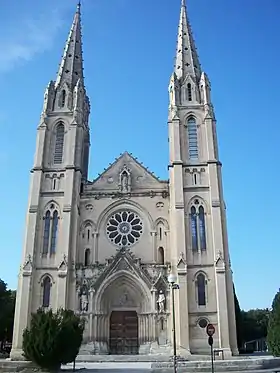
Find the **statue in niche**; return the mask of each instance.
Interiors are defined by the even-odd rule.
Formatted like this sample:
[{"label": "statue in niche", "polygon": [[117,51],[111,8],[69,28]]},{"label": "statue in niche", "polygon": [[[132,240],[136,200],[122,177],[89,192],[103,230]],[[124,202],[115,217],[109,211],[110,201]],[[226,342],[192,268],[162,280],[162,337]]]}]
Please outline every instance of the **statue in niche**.
[{"label": "statue in niche", "polygon": [[121,297],[119,303],[121,306],[124,305],[126,305],[128,302],[128,295],[126,291]]},{"label": "statue in niche", "polygon": [[83,289],[81,296],[81,311],[83,312],[87,312],[88,310],[88,306],[89,302],[88,299],[88,295],[86,289]]},{"label": "statue in niche", "polygon": [[161,291],[160,289],[159,294],[157,301],[159,312],[162,313],[165,311],[165,296],[162,290]]},{"label": "statue in niche", "polygon": [[128,176],[126,172],[125,171],[122,175],[121,180],[121,188],[122,192],[128,192]]},{"label": "statue in niche", "polygon": [[131,179],[130,172],[126,165],[124,165],[124,166],[120,172],[119,177],[119,188],[122,193],[128,193],[130,192],[131,184]]}]

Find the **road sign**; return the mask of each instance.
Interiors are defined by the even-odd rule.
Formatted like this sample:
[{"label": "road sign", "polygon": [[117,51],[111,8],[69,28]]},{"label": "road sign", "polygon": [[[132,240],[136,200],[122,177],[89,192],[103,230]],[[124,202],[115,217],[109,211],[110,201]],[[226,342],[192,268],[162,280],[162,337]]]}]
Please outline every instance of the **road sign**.
[{"label": "road sign", "polygon": [[208,343],[211,347],[213,344],[213,338],[214,337],[210,336],[208,338]]},{"label": "road sign", "polygon": [[215,332],[215,328],[213,324],[208,324],[206,330],[206,332],[209,337],[211,336],[211,337],[213,336]]}]

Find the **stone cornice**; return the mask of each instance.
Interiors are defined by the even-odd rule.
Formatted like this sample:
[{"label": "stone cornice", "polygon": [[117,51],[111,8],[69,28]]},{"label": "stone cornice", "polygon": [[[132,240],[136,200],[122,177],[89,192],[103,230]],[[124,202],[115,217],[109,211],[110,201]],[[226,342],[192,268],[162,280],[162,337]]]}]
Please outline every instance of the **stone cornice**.
[{"label": "stone cornice", "polygon": [[199,185],[201,186],[196,186],[190,185],[192,186],[185,186],[183,189],[184,192],[197,191],[197,192],[201,191],[205,191],[209,190],[210,187],[208,186]]},{"label": "stone cornice", "polygon": [[160,190],[156,191],[152,190],[148,191],[148,190],[144,191],[125,193],[126,194],[120,193],[116,191],[107,192],[95,191],[91,191],[85,190],[80,196],[81,199],[86,199],[91,197],[97,199],[111,198],[112,199],[129,199],[137,197],[148,197],[153,198],[157,196],[160,196],[164,198],[168,198],[169,196],[169,191],[167,190]]},{"label": "stone cornice", "polygon": [[72,165],[66,165],[68,166],[57,168],[48,168],[40,166],[36,166],[32,168],[30,172],[33,173],[35,171],[40,171],[45,173],[52,172],[64,172],[68,170],[74,170],[80,172],[82,172],[82,169],[79,167]]},{"label": "stone cornice", "polygon": [[214,315],[217,314],[217,311],[207,311],[207,305],[206,307],[202,307],[204,308],[200,310],[195,312],[189,312],[189,315],[192,316],[210,315]]},{"label": "stone cornice", "polygon": [[179,161],[174,161],[168,165],[168,169],[173,168],[175,166],[183,166],[183,161],[181,161],[177,160]]},{"label": "stone cornice", "polygon": [[64,195],[64,191],[43,191],[45,192],[41,192],[40,195],[40,196],[49,197],[55,196],[56,197],[63,197]]},{"label": "stone cornice", "polygon": [[72,208],[72,206],[70,205],[64,205],[63,208],[63,212],[71,212]]},{"label": "stone cornice", "polygon": [[183,200],[182,202],[175,202],[175,209],[184,209],[185,208]]},{"label": "stone cornice", "polygon": [[207,160],[209,161],[198,162],[194,163],[196,162],[189,163],[191,162],[185,163],[183,163],[183,168],[188,167],[200,167],[204,166],[205,167],[212,164],[215,164],[219,166],[222,166],[222,163],[218,160]]},{"label": "stone cornice", "polygon": [[[201,264],[188,264],[187,267],[191,269],[191,268],[195,269],[196,268],[201,268]],[[203,264],[203,267],[211,268],[215,266],[214,262],[211,264]]]},{"label": "stone cornice", "polygon": [[38,205],[30,205],[29,209],[29,213],[37,213],[38,209]]}]

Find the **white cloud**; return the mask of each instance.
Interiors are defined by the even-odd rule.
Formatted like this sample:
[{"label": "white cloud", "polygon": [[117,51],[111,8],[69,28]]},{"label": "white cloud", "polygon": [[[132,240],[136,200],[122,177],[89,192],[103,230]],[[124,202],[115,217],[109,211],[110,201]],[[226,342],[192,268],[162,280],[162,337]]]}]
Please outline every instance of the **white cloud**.
[{"label": "white cloud", "polygon": [[36,54],[41,53],[52,47],[55,38],[59,30],[63,24],[63,20],[61,12],[57,10],[52,10],[48,12],[44,12],[35,18],[24,18],[17,22],[16,30],[14,26],[5,31],[5,37],[0,37],[0,43],[2,50],[0,57],[0,73],[5,72],[14,68],[19,63],[30,61]]}]

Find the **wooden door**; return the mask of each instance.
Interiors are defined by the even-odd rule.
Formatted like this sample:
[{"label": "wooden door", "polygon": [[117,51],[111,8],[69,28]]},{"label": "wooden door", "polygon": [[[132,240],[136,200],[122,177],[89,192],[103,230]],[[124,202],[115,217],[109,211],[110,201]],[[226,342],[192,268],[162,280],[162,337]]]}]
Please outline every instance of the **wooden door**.
[{"label": "wooden door", "polygon": [[139,347],[138,342],[138,317],[136,311],[112,311],[110,319],[110,340],[109,344],[110,350],[110,354],[115,355],[119,355],[138,354]]}]

